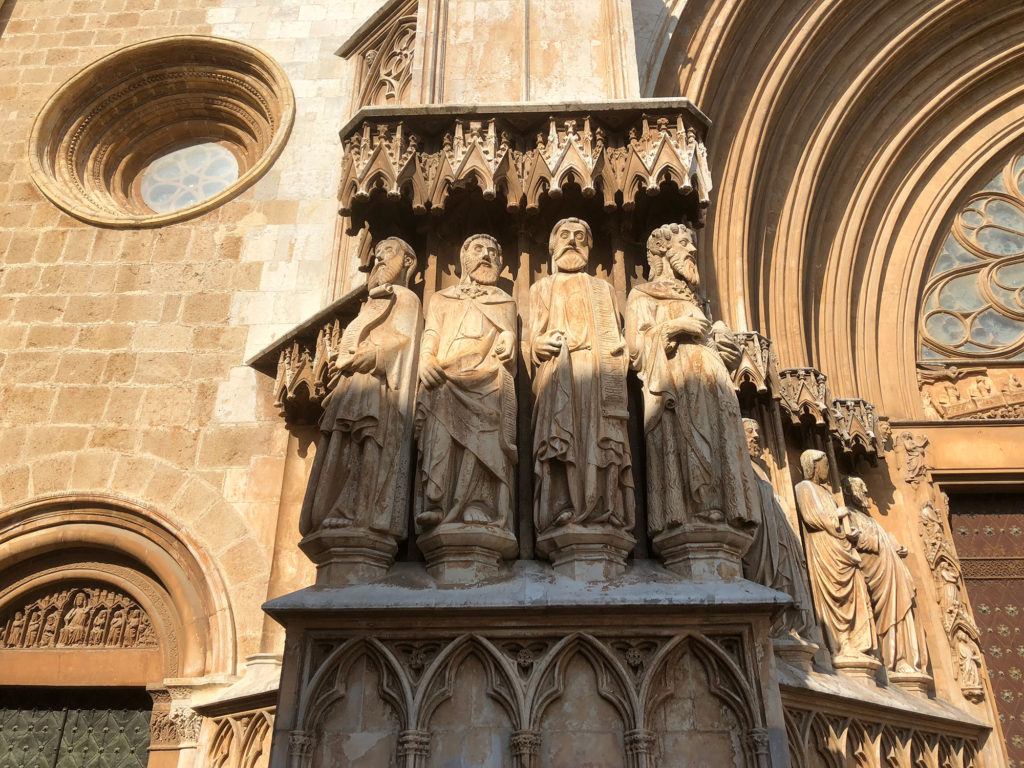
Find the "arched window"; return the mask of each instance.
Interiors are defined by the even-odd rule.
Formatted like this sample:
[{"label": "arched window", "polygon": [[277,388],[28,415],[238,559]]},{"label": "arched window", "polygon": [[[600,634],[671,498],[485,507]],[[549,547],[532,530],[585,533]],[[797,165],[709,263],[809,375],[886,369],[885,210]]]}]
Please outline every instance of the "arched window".
[{"label": "arched window", "polygon": [[954,360],[1024,360],[1024,152],[1015,156],[981,191],[971,196],[956,216],[924,288],[920,327],[920,360],[925,361]]}]

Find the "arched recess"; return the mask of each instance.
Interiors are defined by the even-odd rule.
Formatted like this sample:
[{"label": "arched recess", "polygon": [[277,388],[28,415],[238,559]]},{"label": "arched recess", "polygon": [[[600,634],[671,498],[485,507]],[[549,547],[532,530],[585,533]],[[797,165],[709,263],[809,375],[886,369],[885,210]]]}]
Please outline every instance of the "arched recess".
[{"label": "arched recess", "polygon": [[[152,623],[163,658],[162,676],[148,682],[159,683],[165,678],[234,674],[236,653],[234,622],[228,595],[216,563],[192,538],[188,532],[154,509],[109,495],[58,495],[24,503],[0,514],[0,611],[4,614],[21,600],[49,591],[87,586],[94,591],[115,591],[138,604]],[[55,642],[46,652],[75,653],[74,647],[58,648]],[[101,679],[92,682],[82,679],[75,683],[102,685],[113,682]],[[29,652],[22,648],[7,648],[4,652],[10,655]]]},{"label": "arched recess", "polygon": [[923,415],[915,381],[917,299],[929,258],[955,210],[978,179],[988,180],[1024,130],[1024,91],[1018,78],[1024,49],[1024,7],[995,0],[892,0],[874,4],[869,14],[857,0],[823,0],[765,5],[755,0],[707,0],[685,4],[667,49],[653,95],[690,97],[714,122],[708,144],[717,193],[701,243],[705,282],[720,314],[734,326],[759,330],[772,338],[783,366],[815,365],[828,375],[835,395],[865,397],[891,416],[908,418]]}]

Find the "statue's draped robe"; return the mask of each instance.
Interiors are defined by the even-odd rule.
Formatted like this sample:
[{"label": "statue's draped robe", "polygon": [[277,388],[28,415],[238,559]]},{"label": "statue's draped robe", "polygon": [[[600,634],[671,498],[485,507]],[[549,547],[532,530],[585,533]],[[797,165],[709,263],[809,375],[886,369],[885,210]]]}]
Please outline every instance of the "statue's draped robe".
[{"label": "statue's draped robe", "polygon": [[418,342],[421,322],[420,301],[410,290],[400,286],[382,286],[375,288],[341,338],[339,359],[363,344],[373,345],[377,354],[373,371],[342,376],[327,398],[320,426],[321,434],[300,517],[300,531],[305,535],[325,525],[362,527],[401,539],[407,535],[406,504]]},{"label": "statue's draped robe", "polygon": [[860,533],[856,546],[861,556],[862,568],[872,603],[876,629],[883,658],[888,669],[895,671],[924,670],[927,662],[925,641],[913,611],[916,589],[912,576],[901,558],[891,537],[869,516],[858,510],[852,510],[851,523]]},{"label": "statue's draped robe", "polygon": [[534,342],[545,333],[556,329],[565,335],[559,354],[542,362],[533,351],[535,393],[534,424],[535,517],[538,532],[543,533],[563,514],[571,511],[571,519],[559,521],[580,524],[602,524],[628,531],[634,527],[635,504],[627,430],[626,377],[628,362],[611,284],[583,273],[557,273],[535,282],[530,291],[532,337]]},{"label": "statue's draped robe", "polygon": [[740,529],[758,523],[760,505],[749,460],[746,438],[731,378],[719,354],[707,345],[677,342],[667,351],[661,334],[666,323],[685,317],[704,317],[689,288],[677,280],[641,284],[630,292],[627,309],[627,329],[632,361],[644,386],[644,431],[647,450],[648,494],[648,528],[655,534],[673,526],[701,521],[725,521]]},{"label": "statue's draped robe", "polygon": [[813,640],[816,634],[811,593],[803,550],[798,534],[794,531],[767,475],[758,464],[751,462],[760,501],[761,523],[756,532],[753,543],[743,559],[746,578],[790,595],[794,601],[793,605],[782,613],[774,630],[791,631],[808,640]]},{"label": "statue's draped robe", "polygon": [[796,487],[796,497],[801,519],[805,530],[805,543],[809,576],[819,621],[834,653],[847,652],[869,654],[877,647],[867,586],[861,570],[861,558],[847,538],[834,499],[827,489],[810,481],[802,481]]},{"label": "statue's draped robe", "polygon": [[420,388],[417,411],[417,426],[423,509],[441,511],[445,523],[471,522],[463,517],[468,508],[485,516],[489,524],[509,528],[512,497],[512,481],[515,459],[516,405],[513,374],[514,360],[507,364],[499,362],[494,350],[502,338],[515,350],[516,307],[513,298],[496,287],[468,285],[445,289],[431,296],[420,353],[437,355],[446,379],[437,389]]}]

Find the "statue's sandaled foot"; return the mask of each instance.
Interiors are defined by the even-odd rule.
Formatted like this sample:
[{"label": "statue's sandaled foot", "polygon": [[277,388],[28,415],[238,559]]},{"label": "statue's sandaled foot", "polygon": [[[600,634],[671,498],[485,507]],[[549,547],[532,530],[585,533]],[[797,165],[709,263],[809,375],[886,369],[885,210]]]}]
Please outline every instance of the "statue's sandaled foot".
[{"label": "statue's sandaled foot", "polygon": [[567,525],[572,521],[573,515],[573,511],[570,509],[565,509],[555,516],[552,523],[552,527],[561,527]]},{"label": "statue's sandaled foot", "polygon": [[352,525],[353,521],[347,518],[339,516],[331,516],[324,519],[322,527],[328,529],[334,529],[348,527]]},{"label": "statue's sandaled foot", "polygon": [[416,517],[416,521],[419,526],[425,529],[437,526],[443,520],[443,515],[439,510],[433,509],[429,509],[418,513]]},{"label": "statue's sandaled foot", "polygon": [[490,522],[490,519],[484,510],[477,506],[468,506],[463,513],[463,520],[465,523],[480,524],[486,524]]}]

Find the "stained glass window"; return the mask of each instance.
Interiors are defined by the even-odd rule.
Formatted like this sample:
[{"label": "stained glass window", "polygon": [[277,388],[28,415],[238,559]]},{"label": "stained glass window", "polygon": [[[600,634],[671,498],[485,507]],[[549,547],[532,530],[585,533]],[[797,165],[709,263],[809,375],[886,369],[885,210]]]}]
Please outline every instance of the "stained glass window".
[{"label": "stained glass window", "polygon": [[1024,361],[1024,157],[1023,153],[1014,157],[982,191],[972,196],[956,216],[924,288],[920,329],[920,354],[922,360],[999,358]]},{"label": "stained glass window", "polygon": [[210,198],[227,188],[238,179],[239,171],[237,160],[231,151],[216,143],[206,142],[178,149],[157,158],[142,173],[140,190],[143,201],[156,213],[166,213],[190,207]]}]

